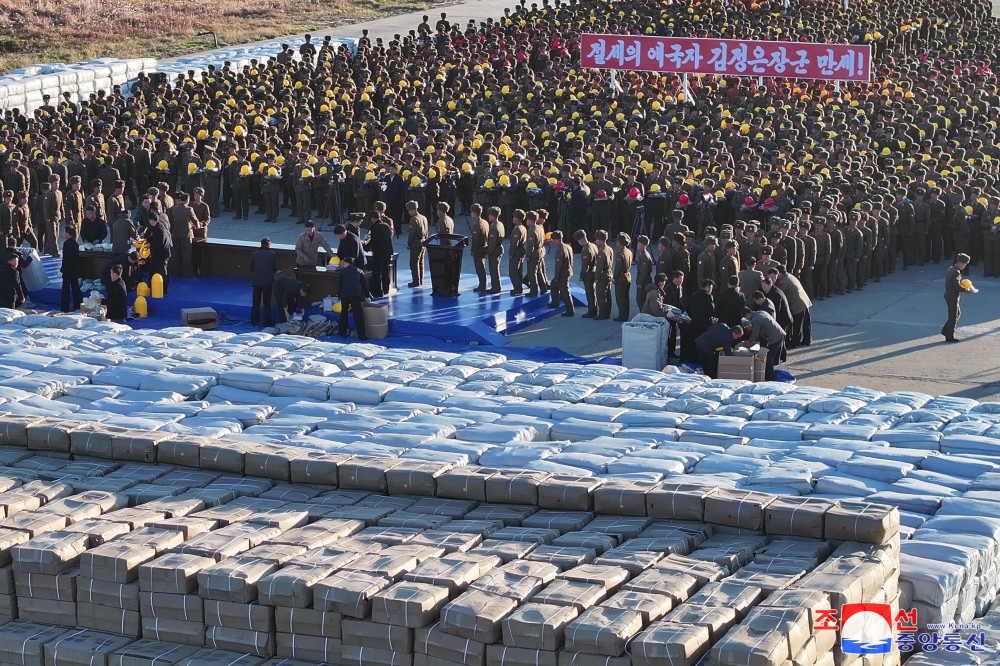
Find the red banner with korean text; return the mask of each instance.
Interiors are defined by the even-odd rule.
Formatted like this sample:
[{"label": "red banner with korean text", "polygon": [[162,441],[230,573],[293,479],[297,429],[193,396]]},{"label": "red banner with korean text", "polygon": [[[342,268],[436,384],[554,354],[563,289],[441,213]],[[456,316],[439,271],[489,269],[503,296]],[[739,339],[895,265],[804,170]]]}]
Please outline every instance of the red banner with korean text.
[{"label": "red banner with korean text", "polygon": [[778,77],[851,81],[869,81],[871,77],[871,47],[866,45],[832,44],[700,38],[589,34],[584,33],[581,45],[581,67],[590,68],[735,76]]}]

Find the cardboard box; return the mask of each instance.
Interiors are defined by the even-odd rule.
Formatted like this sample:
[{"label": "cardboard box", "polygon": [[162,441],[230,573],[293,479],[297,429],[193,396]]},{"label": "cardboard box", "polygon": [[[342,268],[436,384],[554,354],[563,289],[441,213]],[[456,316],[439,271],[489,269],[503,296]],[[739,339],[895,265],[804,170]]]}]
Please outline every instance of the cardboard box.
[{"label": "cardboard box", "polygon": [[205,627],[204,623],[183,621],[142,616],[142,637],[145,639],[191,645],[200,647],[204,645],[204,639]]},{"label": "cardboard box", "polygon": [[81,556],[80,563],[82,574],[88,578],[122,584],[137,580],[139,566],[155,558],[157,553],[155,548],[148,546],[140,546],[124,541],[117,541],[101,545],[86,552]]},{"label": "cardboard box", "polygon": [[30,622],[22,619],[0,626],[0,663],[17,664],[25,666],[44,666],[44,645],[58,639],[61,636],[72,632],[65,628]]},{"label": "cardboard box", "polygon": [[257,584],[264,577],[278,570],[279,566],[272,561],[237,557],[224,560],[215,566],[203,570],[198,573],[199,595],[206,599],[246,604],[256,600],[258,595]]},{"label": "cardboard box", "polygon": [[306,660],[314,662],[333,664],[341,664],[342,643],[340,639],[329,637],[319,637],[299,634],[277,633],[276,638],[277,656],[282,657]]},{"label": "cardboard box", "polygon": [[376,622],[412,628],[424,627],[437,619],[440,610],[449,600],[449,591],[447,587],[438,587],[430,584],[415,582],[400,582],[378,593],[372,599],[372,620]]},{"label": "cardboard box", "polygon": [[510,647],[551,651],[561,649],[565,639],[565,628],[580,615],[578,608],[573,605],[549,605],[533,601],[518,608],[505,619],[502,624],[503,644]]},{"label": "cardboard box", "polygon": [[145,639],[141,639],[118,649],[111,653],[108,658],[108,666],[175,666],[181,661],[198,651],[196,647]]},{"label": "cardboard box", "polygon": [[139,594],[139,588],[138,583],[120,584],[81,577],[76,578],[77,600],[81,602],[135,611],[140,611]]},{"label": "cardboard box", "polygon": [[197,589],[198,582],[197,577],[199,572],[217,564],[214,559],[198,555],[178,553],[164,555],[139,567],[139,575],[138,580],[141,591],[174,594],[188,594]]},{"label": "cardboard box", "polygon": [[78,602],[77,607],[77,624],[82,627],[126,636],[137,637],[141,636],[141,620],[139,612],[88,603]]},{"label": "cardboard box", "polygon": [[18,597],[18,612],[20,618],[27,621],[50,625],[58,625],[70,627],[77,625],[77,603],[73,601],[60,601],[22,597]]},{"label": "cardboard box", "polygon": [[735,354],[731,356],[727,356],[720,354],[718,358],[718,379],[733,379],[750,381],[754,381],[754,356],[749,354]]},{"label": "cardboard box", "polygon": [[614,657],[623,656],[628,644],[642,629],[642,616],[639,612],[598,607],[594,607],[585,611],[566,627],[566,637],[565,650]]},{"label": "cardboard box", "polygon": [[313,606],[315,610],[335,611],[349,617],[365,618],[371,614],[373,596],[393,583],[391,580],[382,576],[351,571],[340,571],[317,583],[313,588]]},{"label": "cardboard box", "polygon": [[76,580],[81,572],[78,568],[72,568],[58,575],[49,575],[15,572],[14,575],[16,594],[21,597],[62,601],[75,601],[77,597]]},{"label": "cardboard box", "polygon": [[45,645],[44,649],[45,661],[46,666],[108,666],[110,653],[129,644],[133,639],[128,637],[118,636],[110,633],[85,629],[78,629],[66,633]]},{"label": "cardboard box", "polygon": [[320,611],[309,609],[276,607],[275,612],[275,619],[276,629],[278,633],[314,636],[319,637],[340,639],[342,635],[342,623],[343,617],[340,613],[333,611]]},{"label": "cardboard box", "polygon": [[411,653],[414,648],[414,629],[396,625],[383,624],[368,620],[345,618],[342,623],[342,642],[344,646],[352,646],[369,647],[389,651]]},{"label": "cardboard box", "polygon": [[465,666],[483,666],[486,656],[486,645],[481,643],[456,636],[441,630],[440,622],[431,626],[415,630],[414,652],[418,655],[425,655],[447,663],[461,664]]},{"label": "cardboard box", "polygon": [[246,653],[242,651],[229,651],[210,648],[205,648],[192,655],[178,664],[178,666],[261,666],[267,658]]},{"label": "cardboard box", "polygon": [[559,666],[559,652],[511,647],[504,645],[488,645],[487,650],[487,657],[489,666]]},{"label": "cardboard box", "polygon": [[213,626],[257,632],[275,632],[275,607],[265,606],[256,603],[246,604],[209,600],[204,600],[204,619],[206,626]]},{"label": "cardboard box", "polygon": [[412,653],[381,650],[363,647],[342,645],[341,663],[345,666],[412,666]]},{"label": "cardboard box", "polygon": [[709,648],[709,629],[703,626],[681,624],[673,622],[657,622],[639,635],[633,642],[630,649],[634,666],[655,666],[665,663],[680,666],[693,666]]},{"label": "cardboard box", "polygon": [[211,648],[247,653],[270,658],[276,654],[276,640],[274,632],[244,630],[217,626],[207,626],[205,636],[205,644]]},{"label": "cardboard box", "polygon": [[204,601],[200,596],[191,594],[187,595],[149,592],[139,592],[140,612],[143,618],[147,617],[188,622],[204,623]]},{"label": "cardboard box", "polygon": [[518,601],[512,598],[496,596],[477,590],[469,590],[444,607],[441,613],[441,629],[446,632],[472,640],[487,644],[499,641],[502,634],[502,621],[518,607]]}]

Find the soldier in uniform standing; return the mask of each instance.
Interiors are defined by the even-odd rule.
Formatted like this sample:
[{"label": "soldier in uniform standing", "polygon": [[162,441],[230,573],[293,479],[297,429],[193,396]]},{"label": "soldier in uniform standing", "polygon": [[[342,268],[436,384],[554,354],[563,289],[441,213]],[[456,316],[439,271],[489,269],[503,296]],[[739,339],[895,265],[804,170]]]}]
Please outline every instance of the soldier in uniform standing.
[{"label": "soldier in uniform standing", "polygon": [[538,223],[538,211],[527,211],[525,219],[527,224],[525,245],[527,265],[526,274],[526,285],[528,289],[528,296],[537,296],[540,290],[544,295],[548,288],[541,278],[543,274],[540,265],[544,260],[544,229]]},{"label": "soldier in uniform standing", "polygon": [[803,220],[799,225],[797,232],[798,238],[803,243],[803,266],[801,272],[802,276],[801,281],[806,292],[810,298],[815,298],[815,293],[813,279],[817,255],[817,243],[815,237],[810,234],[812,224],[808,221]]},{"label": "soldier in uniform standing", "polygon": [[564,243],[562,231],[556,230],[551,233],[551,243],[556,247],[554,272],[551,284],[551,299],[550,308],[558,308],[560,304],[560,299],[565,302],[566,310],[561,316],[566,317],[573,317],[575,313],[574,306],[570,292],[570,279],[573,274],[573,251],[571,245]]},{"label": "soldier in uniform standing", "polygon": [[504,252],[503,243],[505,236],[505,228],[499,218],[501,210],[497,205],[488,209],[489,227],[487,241],[487,259],[491,282],[489,294],[501,294],[500,275],[500,262]]},{"label": "soldier in uniform standing", "polygon": [[871,210],[871,204],[865,201],[862,205],[863,220],[859,228],[863,235],[864,243],[862,259],[860,263],[859,278],[859,289],[864,287],[872,276],[874,261],[874,255],[877,250],[877,223],[874,217],[870,214]]},{"label": "soldier in uniform standing", "polygon": [[672,255],[671,240],[665,236],[661,236],[658,241],[658,253],[656,261],[656,270],[657,274],[663,274],[670,275],[672,272]]},{"label": "soldier in uniform standing", "polygon": [[653,262],[652,257],[648,249],[649,239],[646,235],[640,235],[636,240],[636,246],[635,261],[637,269],[636,283],[637,287],[636,292],[637,307],[641,310],[645,300],[647,288],[653,282]]},{"label": "soldier in uniform standing", "polygon": [[[915,211],[912,203],[907,197],[906,189],[899,189],[896,194],[895,206],[897,213],[893,236],[890,241],[889,258],[890,272],[893,272],[898,251],[898,244],[901,240],[903,247],[903,270],[907,269],[910,264],[914,263],[913,250],[911,246],[911,240],[914,230],[914,219]],[[910,248],[908,253],[907,248]]]},{"label": "soldier in uniform standing", "polygon": [[830,295],[828,277],[832,251],[832,240],[829,233],[825,230],[826,218],[821,216],[813,217],[814,230],[813,235],[816,242],[816,262],[813,277],[816,298],[821,300]]},{"label": "soldier in uniform standing", "polygon": [[947,305],[948,319],[941,331],[947,342],[956,342],[960,341],[955,337],[955,329],[961,315],[960,302],[961,293],[975,293],[974,288],[966,288],[962,286],[962,271],[967,267],[971,260],[968,254],[959,253],[956,258],[956,263],[946,271],[944,297]]},{"label": "soldier in uniform standing", "polygon": [[830,239],[830,251],[827,278],[828,294],[844,294],[844,286],[839,282],[840,274],[843,269],[844,255],[843,244],[844,246],[844,237],[842,232],[837,226],[834,218],[826,218],[830,221],[827,226]]},{"label": "soldier in uniform standing", "polygon": [[612,249],[607,244],[608,232],[600,228],[595,233],[595,239],[597,247],[597,253],[595,269],[595,295],[597,307],[597,315],[594,320],[610,320],[611,302],[611,291],[612,271],[614,260]]},{"label": "soldier in uniform standing", "polygon": [[929,210],[928,217],[928,236],[926,246],[923,250],[926,258],[936,264],[940,264],[943,248],[943,233],[945,226],[949,224],[947,217],[947,204],[940,198],[941,190],[937,186],[930,188],[930,200],[927,205]]},{"label": "soldier in uniform standing", "polygon": [[419,213],[419,207],[417,202],[412,200],[406,203],[406,209],[409,217],[407,247],[410,254],[411,281],[407,286],[412,287],[422,287],[425,269],[424,262],[425,249],[422,243],[427,239],[428,229],[428,223],[426,217]]},{"label": "soldier in uniform standing", "polygon": [[912,205],[913,209],[913,222],[912,253],[911,262],[923,266],[926,260],[926,248],[930,222],[930,208],[925,199],[925,191],[923,187],[918,187],[915,191],[915,200]]},{"label": "soldier in uniform standing", "polygon": [[629,321],[630,309],[631,271],[633,260],[633,255],[629,247],[631,239],[627,233],[621,231],[616,238],[617,250],[614,257],[613,278],[616,302],[618,309],[618,316],[614,321],[621,322]]},{"label": "soldier in uniform standing", "polygon": [[524,277],[523,273],[525,252],[525,246],[527,234],[524,224],[525,212],[520,209],[516,209],[513,217],[511,234],[509,244],[510,254],[508,268],[508,273],[512,283],[511,295],[518,296],[523,294]]},{"label": "soldier in uniform standing", "polygon": [[78,230],[82,228],[83,218],[84,220],[85,198],[81,188],[82,182],[80,176],[71,176],[69,184],[69,190],[63,195],[64,215],[67,224],[73,224]]},{"label": "soldier in uniform standing", "polygon": [[581,268],[580,279],[584,286],[587,302],[587,312],[582,316],[586,318],[594,318],[597,314],[596,295],[595,291],[596,265],[598,250],[597,246],[589,241],[585,230],[581,229],[574,232],[574,239],[581,248]]},{"label": "soldier in uniform standing", "polygon": [[473,292],[487,292],[486,256],[487,238],[489,231],[489,226],[482,216],[482,204],[475,203],[470,206],[471,246],[471,253],[478,280],[478,285]]},{"label": "soldier in uniform standing", "polygon": [[729,277],[738,276],[740,272],[740,268],[738,250],[738,243],[734,240],[728,240],[725,245],[726,255],[721,261],[719,265],[719,283],[728,285]]},{"label": "soldier in uniform standing", "polygon": [[39,239],[44,242],[44,253],[54,257],[60,257],[58,242],[59,227],[62,219],[63,209],[63,196],[59,189],[59,176],[51,175],[47,184],[48,189],[42,195],[42,219],[39,228]]},{"label": "soldier in uniform standing", "polygon": [[846,280],[846,292],[851,293],[859,288],[859,267],[864,250],[864,236],[858,227],[862,214],[858,211],[850,211],[848,227],[843,231],[844,242],[843,251]]},{"label": "soldier in uniform standing", "polygon": [[[673,235],[671,242],[672,247],[671,258],[671,268],[669,272],[679,271],[683,273],[686,277],[691,275],[691,260],[690,253],[686,246],[686,238],[683,233],[678,232]],[[689,284],[684,284],[686,294],[692,289]],[[687,280],[688,283],[696,281],[693,280]]]},{"label": "soldier in uniform standing", "polygon": [[716,250],[717,242],[714,236],[707,236],[705,239],[705,249],[697,256],[697,282],[700,283],[707,279],[716,280],[718,277],[718,273],[716,261]]}]

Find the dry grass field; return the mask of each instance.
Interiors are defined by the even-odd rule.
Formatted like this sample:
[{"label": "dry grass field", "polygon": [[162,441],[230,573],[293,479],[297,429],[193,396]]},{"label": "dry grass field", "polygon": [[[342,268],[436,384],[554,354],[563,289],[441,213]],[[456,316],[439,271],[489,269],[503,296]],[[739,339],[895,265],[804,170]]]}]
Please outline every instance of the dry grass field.
[{"label": "dry grass field", "polygon": [[74,61],[106,56],[123,57],[151,56],[168,57],[215,47],[211,36],[199,37],[198,32],[215,31],[222,46],[265,39],[413,10],[434,3],[422,0],[0,0],[0,73],[36,63]]}]

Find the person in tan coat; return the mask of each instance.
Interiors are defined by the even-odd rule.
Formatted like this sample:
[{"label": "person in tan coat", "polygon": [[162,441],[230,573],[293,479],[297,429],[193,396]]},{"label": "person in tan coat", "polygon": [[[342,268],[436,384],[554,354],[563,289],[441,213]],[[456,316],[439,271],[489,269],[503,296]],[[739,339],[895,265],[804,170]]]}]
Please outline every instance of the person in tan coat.
[{"label": "person in tan coat", "polygon": [[509,295],[518,296],[523,295],[524,276],[523,272],[527,234],[523,223],[525,214],[521,209],[516,209],[514,213],[510,238],[508,273],[512,283],[512,289]]},{"label": "person in tan coat", "polygon": [[595,295],[597,306],[597,315],[594,320],[610,320],[611,302],[612,269],[614,262],[613,250],[607,244],[607,230],[598,229],[595,233],[595,240],[597,247],[595,278]]},{"label": "person in tan coat", "polygon": [[442,201],[437,204],[435,212],[437,218],[436,233],[440,235],[449,235],[454,234],[455,229],[454,220],[449,216],[450,206],[447,202]]},{"label": "person in tan coat", "polygon": [[491,281],[489,293],[494,294],[501,294],[500,277],[500,262],[504,252],[503,243],[505,236],[505,228],[499,218],[501,210],[495,205],[488,210],[489,228],[487,239],[487,259]]},{"label": "person in tan coat", "polygon": [[571,245],[563,243],[563,233],[556,229],[551,235],[549,243],[555,247],[555,268],[550,288],[552,295],[549,307],[554,309],[560,307],[560,299],[565,303],[566,311],[560,316],[567,317],[573,317],[575,313],[574,305],[570,291],[570,279],[573,274],[573,251]]},{"label": "person in tan coat", "polygon": [[630,311],[631,271],[633,260],[633,255],[629,247],[631,239],[627,233],[623,232],[617,236],[617,251],[614,260],[613,280],[618,311],[618,316],[614,321],[625,322],[629,320]]},{"label": "person in tan coat", "polygon": [[407,245],[410,255],[411,282],[407,285],[411,288],[423,286],[425,267],[425,249],[422,244],[428,237],[428,222],[426,217],[419,213],[419,204],[415,201],[409,201],[406,205],[406,209],[409,216],[409,225]]},{"label": "person in tan coat", "polygon": [[49,177],[48,188],[42,195],[42,218],[40,222],[38,236],[43,243],[43,252],[53,257],[59,257],[60,253],[58,244],[59,240],[58,235],[63,213],[63,196],[59,189],[59,177],[54,175]]},{"label": "person in tan coat", "polygon": [[473,292],[487,292],[487,273],[486,269],[487,239],[489,228],[487,221],[482,216],[482,204],[475,203],[470,207],[471,229],[471,253],[478,280],[478,285]]}]

